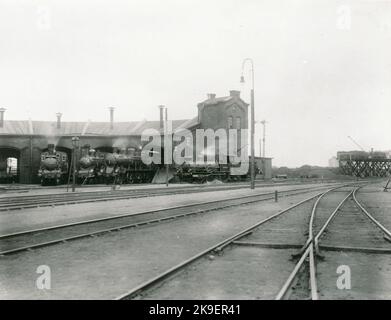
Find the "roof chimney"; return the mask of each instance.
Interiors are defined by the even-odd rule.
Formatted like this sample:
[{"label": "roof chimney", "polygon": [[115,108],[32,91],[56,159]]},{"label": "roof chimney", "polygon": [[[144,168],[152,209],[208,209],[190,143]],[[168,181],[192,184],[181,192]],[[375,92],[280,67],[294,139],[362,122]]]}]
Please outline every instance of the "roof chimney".
[{"label": "roof chimney", "polygon": [[62,113],[56,113],[57,121],[57,129],[60,129],[61,127],[61,121]]},{"label": "roof chimney", "polygon": [[234,90],[230,90],[230,96],[232,97],[236,97],[240,98],[240,91]]},{"label": "roof chimney", "polygon": [[114,109],[116,108],[112,107],[109,107],[110,115],[110,129],[112,130],[114,127]]},{"label": "roof chimney", "polygon": [[209,100],[214,99],[215,99],[216,95],[215,93],[209,93],[208,92],[207,97]]},{"label": "roof chimney", "polygon": [[1,109],[0,107],[0,128],[4,127],[4,113],[6,110],[6,109],[2,107]]},{"label": "roof chimney", "polygon": [[160,110],[160,129],[163,130],[164,126],[164,119],[163,112],[165,107],[164,105],[160,105],[158,106]]}]

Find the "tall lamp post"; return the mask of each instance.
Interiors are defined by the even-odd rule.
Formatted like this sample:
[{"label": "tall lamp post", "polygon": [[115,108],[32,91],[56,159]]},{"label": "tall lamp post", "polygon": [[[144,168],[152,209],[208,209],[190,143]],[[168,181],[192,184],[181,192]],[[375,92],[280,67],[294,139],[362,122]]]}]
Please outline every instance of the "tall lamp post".
[{"label": "tall lamp post", "polygon": [[255,189],[255,161],[254,148],[255,150],[254,143],[255,119],[254,116],[255,116],[254,105],[254,63],[252,59],[251,58],[247,58],[243,60],[242,64],[242,68],[241,83],[245,83],[243,73],[246,62],[250,62],[251,64],[251,76],[252,80],[251,99],[251,150],[250,173],[251,181],[250,185],[251,189]]},{"label": "tall lamp post", "polygon": [[79,140],[80,140],[78,136],[74,136],[73,138],[72,136],[73,155],[73,167],[72,169],[73,171],[72,188],[72,192],[75,192],[76,180],[76,160],[77,160],[76,156],[76,152],[79,146]]},{"label": "tall lamp post", "polygon": [[266,120],[263,120],[259,122],[263,125],[263,135],[262,139],[263,143],[262,153],[262,157],[265,158],[265,141],[266,125],[267,121]]},{"label": "tall lamp post", "polygon": [[[165,111],[165,135],[166,137],[169,133],[168,122],[168,110],[166,106]],[[168,187],[169,181],[169,168],[168,159],[165,159],[166,165],[165,164],[166,170],[166,187]],[[167,153],[168,152],[165,152],[165,156]],[[164,146],[165,148],[167,147],[165,146]]]}]

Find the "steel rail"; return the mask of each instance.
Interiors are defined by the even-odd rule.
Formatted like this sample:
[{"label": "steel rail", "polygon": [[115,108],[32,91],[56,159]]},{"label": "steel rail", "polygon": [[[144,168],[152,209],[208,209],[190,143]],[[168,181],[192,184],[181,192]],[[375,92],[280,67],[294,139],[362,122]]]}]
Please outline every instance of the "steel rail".
[{"label": "steel rail", "polygon": [[321,236],[326,229],[330,223],[334,218],[343,204],[349,199],[357,188],[355,188],[339,203],[335,210],[331,213],[329,217],[322,227],[318,233],[315,237],[314,242],[316,253],[319,253],[319,240]]},{"label": "steel rail", "polygon": [[[97,192],[84,192],[76,194],[60,194],[29,196],[12,197],[0,198],[0,211],[5,211],[52,206],[84,203],[104,201],[120,200],[153,196],[182,194],[187,193],[199,193],[215,191],[244,189],[248,186],[228,186],[220,187],[210,186],[208,187],[191,187],[181,188],[159,189],[149,190],[145,189],[128,191],[128,190],[119,191]],[[326,183],[325,187],[331,185]]]},{"label": "steel rail", "polygon": [[[245,199],[255,197],[271,195],[274,195],[274,192],[268,192],[266,193],[258,193],[253,195],[249,195],[237,197],[226,199],[222,199],[200,202],[183,205],[175,206],[159,209],[155,209],[133,213],[123,214],[100,218],[84,220],[82,221],[68,223],[41,228],[27,230],[5,234],[0,235],[0,240],[6,238],[40,232],[43,231],[58,229],[74,226],[105,221],[128,217],[131,216],[135,216],[158,212],[167,211],[177,209],[187,208],[197,206],[225,201]],[[279,193],[284,195],[290,192],[298,192],[296,194],[305,193],[310,192],[307,190],[316,191],[316,189],[312,188],[302,188],[298,189],[294,189],[281,191]],[[326,187],[322,187],[321,189]],[[272,198],[268,198],[268,200]]]},{"label": "steel rail", "polygon": [[[213,252],[220,252],[222,249],[238,240],[239,239],[246,236],[254,230],[260,226],[303,204],[321,195],[323,193],[319,193],[301,201],[283,210],[264,219],[245,229],[230,237],[225,239],[218,243],[211,246],[205,250],[178,264],[150,279],[146,281],[135,287],[129,291],[115,298],[115,300],[129,299],[139,295],[144,291],[156,284],[166,279],[190,264],[201,258],[207,254]],[[339,186],[331,189],[336,189],[344,186]]]},{"label": "steel rail", "polygon": [[[274,199],[274,196],[266,198],[252,200],[231,204],[227,204],[214,208],[197,209],[193,211],[188,212],[144,221],[101,229],[94,231],[85,233],[81,233],[77,235],[64,237],[25,246],[17,247],[12,249],[0,251],[0,256],[12,254],[31,249],[38,248],[65,242],[102,234],[129,228],[141,226],[179,218],[211,211],[219,210],[230,207],[243,205],[256,202]],[[149,211],[144,214],[153,213],[176,209],[181,209],[190,206],[203,205],[206,203],[198,203],[189,205],[173,207],[171,208]],[[7,238],[12,237],[24,236],[29,234],[32,232],[22,233],[17,233],[6,235]],[[55,229],[61,229],[56,227],[38,229],[34,230],[33,233],[37,232],[48,231]],[[136,213],[138,214],[121,215],[116,218],[123,218],[137,216],[145,213]],[[225,201],[243,199],[243,197],[237,197],[239,198],[229,199],[215,200],[211,202],[223,202]],[[66,225],[71,227],[85,224],[84,222],[79,224],[75,223]],[[108,220],[111,220],[112,216],[108,218],[104,218],[97,222]],[[293,195],[304,193],[300,191],[292,194]],[[260,194],[257,196],[263,196],[269,194]],[[64,228],[62,224],[60,228]]]},{"label": "steel rail", "polygon": [[383,233],[385,233],[391,240],[391,232],[386,228],[376,219],[370,214],[358,200],[356,197],[357,191],[361,188],[356,188],[354,192],[353,193],[353,198],[355,202],[361,210],[375,225],[381,229]]},{"label": "steel rail", "polygon": [[320,200],[327,194],[334,190],[328,190],[319,196],[317,200],[314,204],[311,212],[311,216],[309,224],[309,232],[308,239],[302,250],[303,252],[299,260],[290,274],[288,278],[278,293],[275,299],[279,300],[283,299],[286,295],[293,281],[297,276],[304,262],[308,255],[309,259],[310,287],[311,295],[311,300],[318,300],[318,296],[316,276],[316,262],[314,252],[318,252],[314,243],[315,242],[317,243],[319,238],[323,233],[328,225],[335,216],[341,207],[352,194],[353,190],[338,204],[335,210],[331,213],[329,217],[315,237],[313,235],[313,227],[316,211],[318,207]]},{"label": "steel rail", "polygon": [[[106,190],[88,191],[81,191],[74,193],[62,193],[42,194],[34,195],[0,196],[0,203],[5,200],[10,199],[34,199],[38,196],[39,197],[51,197],[56,196],[58,197],[69,196],[69,197],[81,195],[94,195],[97,193],[105,194],[109,193],[113,194],[124,193],[131,193],[157,191],[161,191],[184,190],[184,189],[191,190],[218,189],[226,190],[225,189],[239,189],[248,187],[248,184],[233,182],[235,183],[227,183],[216,185],[191,185],[164,187],[145,188],[131,189],[123,189],[114,191],[110,189]],[[299,182],[291,183],[279,183],[279,182],[264,184],[258,184],[255,186],[262,188],[262,187],[285,186],[290,186],[312,184],[321,184],[325,185],[329,184],[346,183],[349,181],[338,181],[330,180],[322,183],[318,182],[309,182],[304,184]]]}]

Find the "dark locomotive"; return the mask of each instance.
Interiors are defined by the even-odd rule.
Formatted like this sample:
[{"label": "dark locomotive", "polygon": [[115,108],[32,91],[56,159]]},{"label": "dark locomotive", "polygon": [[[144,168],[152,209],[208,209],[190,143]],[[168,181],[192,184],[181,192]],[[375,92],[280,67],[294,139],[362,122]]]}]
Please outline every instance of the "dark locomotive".
[{"label": "dark locomotive", "polygon": [[39,169],[38,174],[41,180],[41,185],[56,185],[61,184],[66,182],[69,167],[68,160],[68,156],[66,152],[56,151],[54,144],[49,144],[47,151],[41,153],[41,160]]},{"label": "dark locomotive", "polygon": [[[231,165],[227,160],[228,164],[219,164],[218,162],[214,163],[198,164],[193,165],[186,163],[176,168],[175,176],[177,176],[179,181],[182,181],[190,183],[204,183],[208,181],[219,180],[224,182],[233,181],[244,181],[249,179],[249,169],[246,174],[235,174],[233,169],[238,166]],[[258,168],[255,166],[255,172],[259,172]]]},{"label": "dark locomotive", "polygon": [[144,164],[141,159],[141,150],[134,148],[127,148],[115,149],[114,152],[103,152],[90,149],[90,146],[87,145],[82,148],[82,156],[78,163],[77,177],[79,182],[84,183],[130,184],[135,183],[150,183],[158,170],[158,166],[154,164],[148,165]]}]

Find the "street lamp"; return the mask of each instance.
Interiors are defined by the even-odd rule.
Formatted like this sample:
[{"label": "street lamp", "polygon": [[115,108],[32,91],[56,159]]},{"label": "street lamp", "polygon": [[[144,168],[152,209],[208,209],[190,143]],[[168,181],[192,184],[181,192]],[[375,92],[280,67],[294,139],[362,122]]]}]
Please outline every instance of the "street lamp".
[{"label": "street lamp", "polygon": [[73,162],[73,169],[72,167],[73,173],[72,190],[72,192],[75,192],[76,178],[76,159],[77,161],[76,153],[79,146],[79,142],[80,138],[77,136],[73,136],[75,137],[72,137],[73,154],[73,159],[72,164]]},{"label": "street lamp", "polygon": [[252,87],[251,92],[251,154],[250,171],[251,183],[250,185],[251,189],[255,189],[255,165],[254,144],[254,140],[255,122],[254,113],[255,115],[254,108],[254,63],[252,59],[251,58],[247,58],[243,60],[242,65],[242,73],[240,82],[243,83],[245,82],[243,74],[244,69],[246,62],[250,62],[251,64]]}]

